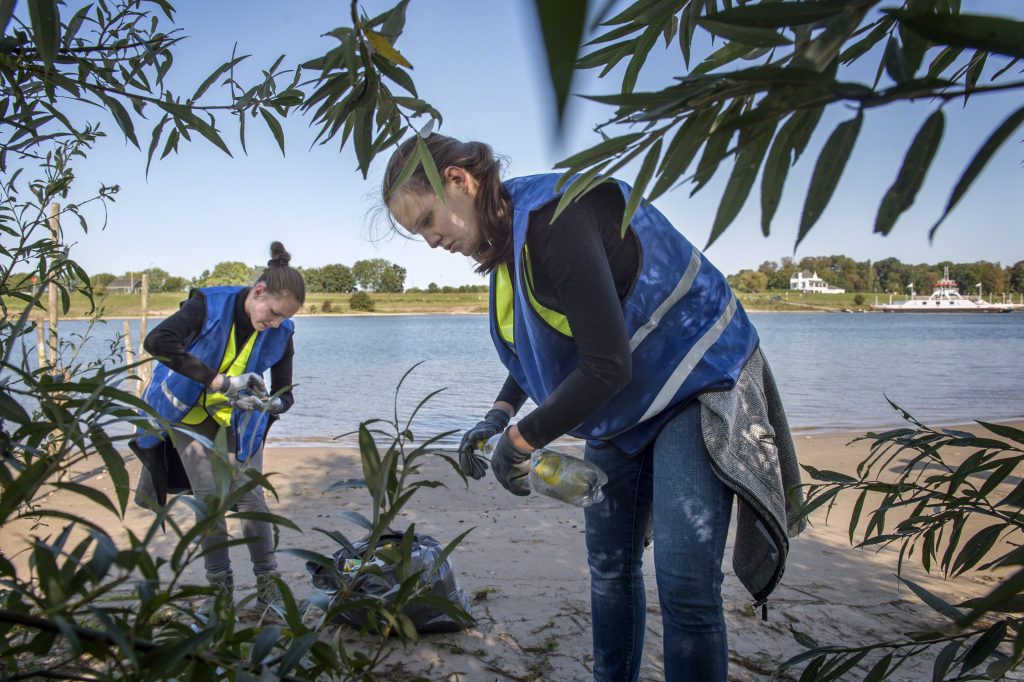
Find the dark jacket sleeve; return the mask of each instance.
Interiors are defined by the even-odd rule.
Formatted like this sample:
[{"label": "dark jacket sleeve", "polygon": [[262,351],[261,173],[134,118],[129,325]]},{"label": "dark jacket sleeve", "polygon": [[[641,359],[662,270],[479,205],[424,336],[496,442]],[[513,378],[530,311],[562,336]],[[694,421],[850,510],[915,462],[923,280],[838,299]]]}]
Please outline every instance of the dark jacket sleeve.
[{"label": "dark jacket sleeve", "polygon": [[535,278],[543,276],[554,290],[559,309],[568,320],[580,360],[578,366],[539,407],[518,422],[520,433],[532,446],[541,447],[575,427],[614,396],[630,381],[632,368],[629,342],[615,281],[602,237],[608,217],[584,197],[567,208],[552,225],[528,232],[528,240]]},{"label": "dark jacket sleeve", "polygon": [[217,371],[186,350],[188,346],[200,332],[205,321],[206,309],[205,300],[200,294],[192,297],[177,311],[168,317],[148,333],[144,341],[144,349],[152,356],[157,357],[172,370],[207,386],[216,377]]}]

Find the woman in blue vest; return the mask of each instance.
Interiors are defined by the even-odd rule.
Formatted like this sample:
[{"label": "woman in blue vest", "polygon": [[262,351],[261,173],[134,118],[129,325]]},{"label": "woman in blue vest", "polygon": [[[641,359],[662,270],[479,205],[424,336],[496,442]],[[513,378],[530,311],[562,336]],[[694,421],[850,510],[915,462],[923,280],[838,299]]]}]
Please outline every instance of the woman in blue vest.
[{"label": "woman in blue vest", "polygon": [[[148,353],[159,360],[143,399],[162,417],[175,424],[173,443],[186,473],[193,495],[200,500],[217,492],[209,444],[221,428],[228,428],[228,445],[239,480],[245,481],[244,469],[262,471],[263,447],[269,423],[292,406],[293,323],[289,319],[300,310],[306,296],[303,276],[289,265],[290,256],[280,242],[272,242],[268,266],[251,287],[219,286],[193,290],[187,302],[148,334],[143,345]],[[279,605],[280,599],[275,579],[279,579],[274,549],[273,526],[267,521],[242,519],[241,524],[256,578],[258,602],[267,605]],[[221,517],[215,531],[202,537],[203,556],[208,581],[230,596],[234,584],[228,549],[226,523]],[[243,496],[234,507],[240,512],[267,513],[262,487],[258,486]],[[156,432],[136,439],[132,447],[138,451],[152,451],[167,435]],[[269,396],[262,375],[269,369],[271,380]]]},{"label": "woman in blue vest", "polygon": [[[407,140],[391,158],[381,191],[392,222],[431,245],[475,260],[478,272],[490,274],[490,336],[509,375],[485,419],[465,433],[460,448],[460,466],[471,478],[482,478],[487,465],[476,453],[477,442],[503,432],[490,463],[498,482],[515,495],[528,495],[529,453],[566,433],[588,440],[584,456],[607,472],[606,501],[584,510],[590,572],[595,680],[637,680],[642,656],[646,606],[641,564],[644,547],[653,538],[657,584],[663,616],[666,680],[726,680],[728,649],[721,594],[722,562],[734,495],[739,499],[737,539],[733,554],[737,573],[760,605],[780,580],[788,547],[786,490],[800,478],[780,401],[751,323],[720,272],[654,208],[643,201],[624,235],[619,231],[630,187],[609,178],[552,219],[560,195],[555,174],[501,180],[501,167],[488,145],[433,134],[424,140],[443,181],[444,201],[435,194],[421,165],[398,187],[417,141]],[[538,406],[512,426],[507,425],[528,397]]]}]

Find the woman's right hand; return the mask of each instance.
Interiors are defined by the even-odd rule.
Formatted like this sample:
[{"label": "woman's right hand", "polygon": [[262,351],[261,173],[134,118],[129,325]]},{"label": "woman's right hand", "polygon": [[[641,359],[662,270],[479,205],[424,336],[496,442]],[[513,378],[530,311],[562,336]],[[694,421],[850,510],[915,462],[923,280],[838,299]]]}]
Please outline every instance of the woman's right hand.
[{"label": "woman's right hand", "polygon": [[230,400],[234,400],[238,398],[241,392],[245,390],[259,396],[265,396],[267,392],[265,384],[260,374],[249,372],[237,376],[225,377],[219,373],[211,386],[219,386],[216,390],[224,395]]}]

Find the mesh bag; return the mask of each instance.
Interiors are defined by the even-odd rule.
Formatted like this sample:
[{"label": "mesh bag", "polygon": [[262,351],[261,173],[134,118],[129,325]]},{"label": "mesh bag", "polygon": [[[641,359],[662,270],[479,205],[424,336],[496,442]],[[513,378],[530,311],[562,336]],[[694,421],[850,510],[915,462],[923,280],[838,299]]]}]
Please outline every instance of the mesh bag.
[{"label": "mesh bag", "polygon": [[[401,586],[395,566],[378,558],[370,561],[380,571],[359,570],[368,545],[366,539],[353,544],[355,554],[342,547],[332,557],[339,575],[313,562],[306,562],[306,568],[311,577],[312,587],[310,603],[326,611],[337,594],[347,589],[353,598],[370,597],[391,602]],[[469,602],[454,572],[450,556],[437,566],[444,547],[430,536],[416,534],[414,538],[411,555],[412,563],[410,574],[420,572],[421,585],[429,583],[430,588],[425,594],[458,606],[469,615]],[[457,620],[437,606],[420,601],[405,605],[403,613],[410,618],[419,633],[449,633],[463,630],[469,623],[463,619]],[[368,609],[361,607],[347,610],[334,618],[334,622],[361,628],[367,623]],[[378,540],[376,547],[399,544],[403,537],[399,534],[386,534]]]}]

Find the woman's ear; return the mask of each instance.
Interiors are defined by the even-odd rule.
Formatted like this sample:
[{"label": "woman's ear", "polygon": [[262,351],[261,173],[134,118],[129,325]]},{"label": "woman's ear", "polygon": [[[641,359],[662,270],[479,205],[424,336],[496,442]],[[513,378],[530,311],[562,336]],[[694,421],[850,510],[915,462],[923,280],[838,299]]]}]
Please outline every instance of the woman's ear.
[{"label": "woman's ear", "polygon": [[251,290],[251,294],[253,298],[257,298],[263,295],[266,291],[266,286],[264,282],[259,282],[253,286]]},{"label": "woman's ear", "polygon": [[453,184],[455,188],[462,190],[466,190],[468,173],[465,169],[455,166],[447,166],[444,171],[444,177],[445,181]]}]

